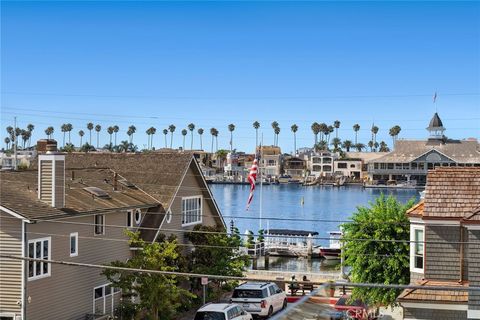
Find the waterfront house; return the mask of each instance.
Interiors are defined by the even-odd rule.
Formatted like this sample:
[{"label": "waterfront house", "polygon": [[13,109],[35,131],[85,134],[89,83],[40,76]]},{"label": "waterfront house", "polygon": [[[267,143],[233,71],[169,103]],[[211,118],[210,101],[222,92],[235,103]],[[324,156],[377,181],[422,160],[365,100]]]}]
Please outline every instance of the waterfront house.
[{"label": "waterfront house", "polygon": [[260,165],[263,175],[268,178],[277,179],[281,175],[282,171],[282,166],[283,156],[280,147],[276,146],[262,146],[256,148],[257,154],[260,154]]},{"label": "waterfront house", "polygon": [[[407,212],[410,223],[410,277],[412,285],[466,287],[471,286],[480,287],[480,168],[450,168],[440,167],[428,172],[425,198],[415,206]],[[449,290],[441,290],[407,289],[399,296],[398,301],[404,309],[404,319],[480,319],[480,292],[473,292]]]},{"label": "waterfront house", "polygon": [[297,157],[288,156],[284,158],[284,165],[283,163],[284,171],[285,175],[291,176],[294,179],[300,180],[304,178],[305,177],[306,167],[305,160],[302,159],[298,157]]},{"label": "waterfront house", "polygon": [[[47,153],[38,155],[38,161],[32,169],[14,172],[0,172],[0,254],[40,259],[101,265],[117,260],[127,260],[134,254],[124,233],[125,229],[138,230],[145,241],[155,242],[160,234],[176,234],[180,244],[188,248],[189,243],[183,234],[198,224],[225,227],[223,219],[196,160],[191,153],[109,154],[91,153],[58,154],[54,144]],[[63,265],[44,262],[24,262],[0,257],[0,319],[106,319],[120,303],[120,291],[110,286],[98,269]]]},{"label": "waterfront house", "polygon": [[360,180],[362,176],[362,170],[363,164],[362,160],[358,159],[338,159],[334,161],[334,165],[333,170],[335,175],[339,175],[351,178],[356,180]]},{"label": "waterfront house", "polygon": [[[17,150],[17,166],[24,167],[29,167],[31,162],[35,158],[36,154],[36,150]],[[15,157],[13,152],[8,152],[0,151],[0,169],[5,170],[9,170],[14,169]]]},{"label": "waterfront house", "polygon": [[227,159],[224,168],[224,180],[231,182],[245,182],[247,178],[248,174],[248,170],[244,166],[240,164],[239,159],[239,154],[229,152],[227,155]]},{"label": "waterfront house", "polygon": [[406,140],[400,140],[396,141],[393,151],[369,163],[368,170],[370,180],[377,180],[416,181],[420,186],[425,184],[428,170],[438,167],[480,167],[480,145],[476,139],[459,140],[449,139],[444,136],[445,128],[438,114],[435,113],[428,126],[429,137],[426,141]]},{"label": "waterfront house", "polygon": [[321,151],[317,153],[312,153],[309,158],[307,163],[307,167],[311,175],[317,177],[315,178],[322,177],[329,177],[333,175],[334,171],[334,161],[338,158],[338,154],[327,151]]}]

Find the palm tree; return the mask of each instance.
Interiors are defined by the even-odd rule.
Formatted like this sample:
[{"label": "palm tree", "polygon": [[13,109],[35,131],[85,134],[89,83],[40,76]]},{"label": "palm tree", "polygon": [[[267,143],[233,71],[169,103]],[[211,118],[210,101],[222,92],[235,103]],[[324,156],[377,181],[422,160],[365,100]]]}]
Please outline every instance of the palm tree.
[{"label": "palm tree", "polygon": [[258,130],[260,127],[260,123],[258,121],[254,121],[256,122],[253,122],[253,128],[255,129],[256,133],[256,148],[258,145]]},{"label": "palm tree", "polygon": [[88,123],[87,124],[87,128],[89,131],[89,142],[90,146],[92,144],[91,140],[92,136],[92,131],[94,128],[94,124],[90,122]]},{"label": "palm tree", "polygon": [[[54,128],[50,126],[51,127],[47,127],[44,132],[45,132],[46,136],[47,134],[47,139],[50,139],[54,131]],[[13,139],[12,140],[13,142]]]},{"label": "palm tree", "polygon": [[350,148],[353,146],[352,141],[348,140],[345,140],[342,145],[344,146],[342,147],[346,149],[346,152],[350,152]]},{"label": "palm tree", "polygon": [[6,145],[6,149],[8,150],[9,149],[9,145],[11,141],[9,137],[5,137],[4,141]]},{"label": "palm tree", "polygon": [[117,134],[119,131],[119,127],[118,125],[114,125],[113,127],[114,137],[114,144],[116,147],[117,143]]},{"label": "palm tree", "polygon": [[314,144],[315,146],[318,142],[318,135],[320,131],[320,125],[316,122],[314,122],[313,124],[312,122],[311,129],[313,133],[315,138]]},{"label": "palm tree", "polygon": [[333,150],[334,152],[338,152],[342,149],[340,149],[341,143],[341,139],[340,139],[337,137],[336,137],[332,139],[332,144],[334,148]]},{"label": "palm tree", "polygon": [[320,140],[315,146],[315,150],[318,151],[327,150],[328,148],[327,144],[325,140]]},{"label": "palm tree", "polygon": [[214,134],[214,135],[216,143],[216,151],[218,151],[218,138],[219,132],[216,128]]},{"label": "palm tree", "polygon": [[83,140],[84,132],[83,130],[79,130],[78,135],[79,133],[80,139],[80,148],[82,145]]},{"label": "palm tree", "polygon": [[165,148],[167,148],[167,141],[168,129],[163,129],[163,131],[162,131],[164,135],[165,143]]},{"label": "palm tree", "polygon": [[28,124],[27,127],[27,129],[30,133],[30,137],[28,143],[29,148],[31,144],[31,137],[34,129],[34,125],[32,124]]},{"label": "palm tree", "polygon": [[335,129],[336,134],[336,138],[338,138],[338,130],[340,126],[341,122],[339,120],[335,120],[333,126]]},{"label": "palm tree", "polygon": [[370,152],[373,152],[374,142],[375,141],[371,140],[368,142],[368,147],[370,148]]},{"label": "palm tree", "polygon": [[320,134],[320,140],[322,141],[326,140],[326,136],[328,133],[328,127],[326,123],[321,123],[319,124]]},{"label": "palm tree", "polygon": [[216,129],[213,127],[210,129],[211,139],[212,137],[211,142],[211,152],[213,155],[214,145],[214,141],[215,133]]},{"label": "palm tree", "polygon": [[203,145],[202,136],[204,132],[204,129],[203,128],[199,128],[197,132],[198,132],[200,140],[200,150],[203,150]]},{"label": "palm tree", "polygon": [[235,126],[234,124],[230,124],[228,125],[228,129],[229,131],[231,136],[230,139],[230,150],[232,153],[233,149],[233,131],[235,130]]},{"label": "palm tree", "polygon": [[393,144],[394,147],[395,145],[395,143],[398,138],[398,136],[401,130],[401,127],[397,125],[396,125],[389,129],[389,135],[392,136]]},{"label": "palm tree", "polygon": [[133,135],[136,131],[136,127],[133,125],[132,125],[127,129],[132,133],[129,135],[130,139],[130,143],[134,144],[133,143]]},{"label": "palm tree", "polygon": [[11,142],[13,142],[15,138],[14,135],[14,128],[10,126],[7,126],[6,130],[9,135]]},{"label": "palm tree", "polygon": [[170,148],[172,148],[173,142],[173,133],[174,133],[176,129],[175,125],[171,124],[168,129],[170,131],[171,135]]},{"label": "palm tree", "polygon": [[108,132],[110,141],[109,143],[111,148],[112,144],[112,134],[114,133],[114,129],[113,126],[109,126],[107,129],[107,134]]},{"label": "palm tree", "polygon": [[68,134],[68,140],[69,142],[67,143],[71,144],[71,132],[73,129],[73,125],[71,123],[67,123],[67,127],[66,127]]},{"label": "palm tree", "polygon": [[356,145],[354,146],[358,152],[360,152],[366,148],[365,144],[361,143],[356,143],[358,144],[354,144]]},{"label": "palm tree", "polygon": [[186,129],[183,129],[181,132],[181,133],[183,137],[183,146],[182,150],[185,150],[185,138],[188,132]]},{"label": "palm tree", "polygon": [[272,145],[276,146],[277,144],[277,139],[276,128],[278,128],[279,124],[277,121],[273,121],[271,124],[272,128],[274,132],[274,144]]},{"label": "palm tree", "polygon": [[147,149],[150,149],[150,139],[151,131],[151,127],[147,129],[146,132],[148,138],[147,141]]},{"label": "palm tree", "polygon": [[330,143],[330,137],[332,132],[333,134],[334,128],[333,126],[328,126],[325,132],[326,132],[327,136],[328,136],[327,145]]},{"label": "palm tree", "polygon": [[359,143],[358,142],[358,131],[360,130],[360,126],[359,124],[355,124],[353,127],[353,129],[355,133],[355,144]]},{"label": "palm tree", "polygon": [[382,152],[389,152],[389,149],[387,145],[384,141],[381,141],[379,145],[380,147],[379,151]]},{"label": "palm tree", "polygon": [[373,124],[371,130],[372,134],[372,138],[373,144],[375,148],[375,150],[376,152],[376,147],[375,147],[376,141],[376,137],[379,131],[379,127],[374,125]]},{"label": "palm tree", "polygon": [[63,147],[65,147],[65,137],[67,130],[67,124],[62,124],[61,127],[61,132],[63,132]]},{"label": "palm tree", "polygon": [[152,126],[150,129],[151,138],[149,139],[151,140],[150,143],[150,149],[151,149],[155,148],[153,146],[153,137],[156,133],[157,129],[156,128]]},{"label": "palm tree", "polygon": [[130,144],[127,140],[123,140],[123,142],[122,140],[119,146],[119,150],[124,152],[128,152],[130,145]]},{"label": "palm tree", "polygon": [[278,127],[274,128],[274,133],[276,137],[276,146],[278,146],[278,137],[281,130],[281,128],[277,126]]},{"label": "palm tree", "polygon": [[191,123],[189,125],[188,123],[188,127],[187,125],[189,131],[191,132],[191,146],[190,150],[193,150],[193,132],[195,128],[195,124]]},{"label": "palm tree", "polygon": [[97,150],[99,147],[99,134],[101,130],[101,125],[97,124],[95,127],[95,131],[97,132]]},{"label": "palm tree", "polygon": [[29,139],[31,135],[31,132],[27,130],[22,130],[21,133],[22,138],[23,142],[23,149],[25,149],[26,143]]},{"label": "palm tree", "polygon": [[298,130],[298,126],[295,124],[294,123],[291,127],[291,131],[293,132],[294,136],[294,155],[296,155],[296,133]]}]

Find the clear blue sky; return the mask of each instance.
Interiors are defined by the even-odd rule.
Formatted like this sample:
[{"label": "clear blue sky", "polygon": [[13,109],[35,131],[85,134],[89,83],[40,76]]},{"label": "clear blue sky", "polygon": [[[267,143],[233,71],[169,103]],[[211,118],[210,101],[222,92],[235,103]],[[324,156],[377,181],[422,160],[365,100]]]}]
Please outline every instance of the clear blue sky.
[{"label": "clear blue sky", "polygon": [[[426,138],[425,128],[435,109],[432,100],[433,92],[438,91],[437,107],[447,129],[446,135],[453,138],[480,137],[480,2],[294,2],[13,2],[1,1],[1,110],[2,140],[6,136],[5,127],[12,124],[15,113],[22,128],[31,122],[36,126],[33,139],[44,137],[43,131],[49,125],[55,126],[55,138],[61,141],[60,124],[70,121],[74,127],[73,143],[78,144],[78,132],[89,120],[104,127],[115,124],[120,126],[123,140],[128,124],[135,124],[139,131],[134,140],[141,148],[146,142],[145,129],[150,126],[156,127],[155,146],[163,145],[162,129],[172,123],[176,125],[175,146],[181,145],[180,131],[191,122],[205,129],[204,144],[209,145],[209,128],[216,127],[220,132],[219,144],[228,149],[227,125],[233,122],[237,127],[234,133],[234,148],[253,151],[254,133],[251,123],[255,120],[261,121],[265,144],[273,143],[273,133],[270,124],[274,119],[281,124],[280,145],[286,153],[294,148],[290,126],[294,123],[300,126],[297,146],[311,145],[314,140],[309,127],[313,121],[331,123],[337,119],[341,121],[340,138],[353,139],[352,125],[358,122],[361,126],[359,140],[368,143],[372,121],[380,127],[379,140],[391,141],[387,130],[396,123],[402,127],[401,138]],[[108,135],[103,131],[101,144],[108,142]]]}]

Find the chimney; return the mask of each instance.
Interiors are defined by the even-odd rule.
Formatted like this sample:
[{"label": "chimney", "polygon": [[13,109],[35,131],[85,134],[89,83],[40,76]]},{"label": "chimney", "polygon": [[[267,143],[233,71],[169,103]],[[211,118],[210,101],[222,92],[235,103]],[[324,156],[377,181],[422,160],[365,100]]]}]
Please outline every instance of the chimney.
[{"label": "chimney", "polygon": [[57,152],[57,144],[55,140],[44,140],[36,145],[44,147],[44,149],[38,152],[46,151],[46,154],[39,154],[38,159],[38,198],[52,206],[58,208],[63,208],[65,205],[65,155]]}]

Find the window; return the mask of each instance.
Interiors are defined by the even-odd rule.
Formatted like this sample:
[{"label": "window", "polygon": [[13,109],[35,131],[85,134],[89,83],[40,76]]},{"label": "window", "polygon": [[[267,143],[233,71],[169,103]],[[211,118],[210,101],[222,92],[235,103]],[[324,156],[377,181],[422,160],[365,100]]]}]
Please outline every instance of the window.
[{"label": "window", "polygon": [[270,297],[271,296],[272,296],[276,294],[275,290],[276,291],[273,285],[271,286],[269,286]]},{"label": "window", "polygon": [[424,267],[424,240],[425,242],[424,233],[424,226],[420,226],[412,225],[410,232],[411,241],[410,246],[410,270],[413,272],[418,272],[423,273]]},{"label": "window", "polygon": [[105,216],[103,215],[95,215],[94,218],[95,222],[94,233],[96,235],[103,235],[105,232]]},{"label": "window", "polygon": [[345,163],[339,162],[338,164],[338,168],[341,169],[346,169],[347,167],[347,163]]},{"label": "window", "polygon": [[[29,258],[37,259],[50,260],[51,258],[51,246],[50,248],[51,241],[51,237],[47,237],[49,238],[44,238],[32,240],[29,240],[28,245],[28,254]],[[49,263],[44,262],[40,261],[29,261],[28,264],[29,265],[28,276],[29,280],[33,280],[39,278],[50,276],[50,271],[51,267]]]},{"label": "window", "polygon": [[73,257],[78,256],[78,232],[74,232],[76,233],[70,233],[70,257]]},{"label": "window", "polygon": [[182,198],[182,218],[183,216],[182,224],[183,226],[201,223],[202,221],[202,196],[195,196],[189,197]]},{"label": "window", "polygon": [[128,210],[127,213],[127,219],[126,226],[129,227],[133,227],[133,210]]}]

